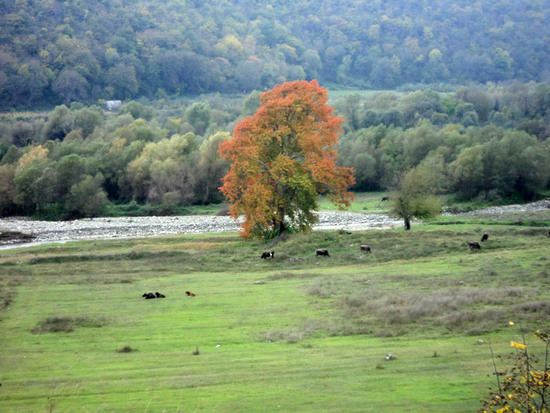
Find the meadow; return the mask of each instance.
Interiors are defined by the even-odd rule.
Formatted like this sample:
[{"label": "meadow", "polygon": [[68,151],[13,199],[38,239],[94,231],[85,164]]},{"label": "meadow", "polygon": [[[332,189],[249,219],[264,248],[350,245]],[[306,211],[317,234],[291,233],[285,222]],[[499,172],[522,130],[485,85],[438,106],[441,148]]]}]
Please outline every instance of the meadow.
[{"label": "meadow", "polygon": [[[444,217],[424,224],[414,223],[411,232],[398,229],[349,232],[340,230],[296,234],[269,242],[243,240],[236,234],[183,235],[140,239],[77,242],[0,251],[0,411],[5,412],[214,412],[334,412],[474,412],[495,384],[489,345],[497,356],[510,353],[510,340],[519,340],[523,328],[532,352],[540,351],[531,333],[538,329],[550,329],[550,240],[546,234],[550,225],[550,211],[530,212],[528,226],[513,216],[508,221],[499,217],[470,218]],[[469,252],[465,241],[478,241],[485,230],[491,235],[480,251]],[[356,208],[375,209],[377,197],[358,201]],[[142,293],[159,291],[167,296],[163,299],[145,300]],[[328,248],[331,257],[315,257],[315,248]],[[259,259],[262,251],[275,250],[275,259]],[[359,245],[368,243],[373,252],[360,253]],[[505,368],[505,361],[498,360],[500,370]],[[197,294],[188,298],[186,290]]]}]

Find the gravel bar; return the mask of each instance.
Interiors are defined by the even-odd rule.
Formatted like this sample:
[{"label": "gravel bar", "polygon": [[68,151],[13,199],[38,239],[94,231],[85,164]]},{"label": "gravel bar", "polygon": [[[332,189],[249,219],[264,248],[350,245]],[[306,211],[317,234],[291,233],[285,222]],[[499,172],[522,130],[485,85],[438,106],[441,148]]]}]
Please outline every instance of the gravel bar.
[{"label": "gravel bar", "polygon": [[[174,234],[189,234],[229,232],[239,230],[239,224],[227,216],[217,216],[196,215],[192,216],[148,217],[91,218],[68,221],[39,221],[20,217],[0,218],[0,231],[14,231],[35,236],[32,242],[19,243],[15,245],[16,241],[8,245],[1,245],[0,249],[18,246],[26,246],[57,242],[64,242],[80,240],[145,237]],[[345,212],[327,212],[319,212],[319,222],[315,225],[314,230],[333,229],[357,230],[370,229],[383,229],[401,225],[402,221],[393,219],[383,214],[372,214]]]},{"label": "gravel bar", "polygon": [[[38,221],[20,217],[0,218],[0,232],[12,231],[34,236],[32,241],[17,239],[0,245],[0,249],[49,243],[96,239],[107,239],[144,237],[175,234],[191,234],[239,231],[239,223],[226,216],[192,215],[194,216],[146,217],[91,218],[68,221]],[[393,219],[384,214],[344,212],[340,211],[322,211],[318,213],[319,219],[318,223],[314,226],[314,230],[340,229],[349,230],[384,229],[402,226],[402,220]],[[550,208],[550,198],[535,203],[492,207],[461,214],[466,215],[498,215],[506,212],[519,211],[531,211],[544,210]]]}]

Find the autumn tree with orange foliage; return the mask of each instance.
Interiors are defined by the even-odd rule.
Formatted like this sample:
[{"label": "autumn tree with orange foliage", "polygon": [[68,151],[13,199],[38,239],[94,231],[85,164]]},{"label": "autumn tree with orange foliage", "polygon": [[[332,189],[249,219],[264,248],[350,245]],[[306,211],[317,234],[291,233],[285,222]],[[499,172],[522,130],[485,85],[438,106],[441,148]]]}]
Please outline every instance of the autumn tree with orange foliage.
[{"label": "autumn tree with orange foliage", "polygon": [[289,82],[277,86],[261,95],[259,108],[253,116],[246,118],[237,124],[232,138],[220,144],[220,157],[231,162],[230,170],[223,179],[223,185],[220,189],[230,203],[230,215],[235,219],[244,214],[242,236],[273,237],[287,231],[308,231],[317,220],[313,211],[318,208],[317,201],[319,194],[325,194],[337,205],[342,208],[348,205],[353,196],[347,188],[354,183],[353,170],[336,165],[338,139],[343,119],[332,115],[333,110],[328,104],[328,93],[314,80]]}]

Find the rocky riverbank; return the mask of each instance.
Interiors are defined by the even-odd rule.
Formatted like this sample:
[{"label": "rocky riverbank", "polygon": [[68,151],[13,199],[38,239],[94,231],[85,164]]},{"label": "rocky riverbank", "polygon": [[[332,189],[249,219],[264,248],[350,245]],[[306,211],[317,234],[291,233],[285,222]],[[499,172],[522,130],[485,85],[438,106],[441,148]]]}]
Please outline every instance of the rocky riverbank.
[{"label": "rocky riverbank", "polygon": [[[22,233],[22,238],[12,237],[4,241],[0,248],[12,246],[23,243],[30,245],[53,242],[64,242],[77,240],[126,238],[178,234],[192,234],[214,232],[238,231],[240,225],[227,216],[211,216],[198,215],[194,216],[150,217],[93,218],[68,221],[38,221],[25,218],[6,218],[0,219],[0,232]],[[399,220],[394,220],[383,214],[369,214],[346,212],[319,212],[319,221],[314,229],[341,229],[352,230],[388,228],[402,224]],[[30,241],[29,236],[34,237]]]},{"label": "rocky riverbank", "polygon": [[[18,245],[33,245],[45,243],[92,239],[106,239],[125,238],[179,234],[192,234],[214,232],[238,231],[240,225],[227,216],[216,216],[197,215],[193,216],[149,217],[92,218],[69,221],[37,221],[26,218],[0,218],[0,234],[11,234],[10,237],[0,238],[0,248],[8,248]],[[402,221],[393,219],[384,214],[324,211],[319,213],[319,223],[313,228],[317,230],[332,229],[358,230],[373,229],[382,229],[402,226]],[[546,199],[535,203],[494,207],[468,212],[462,214],[481,215],[498,215],[510,212],[546,210],[550,208],[550,200]]]}]

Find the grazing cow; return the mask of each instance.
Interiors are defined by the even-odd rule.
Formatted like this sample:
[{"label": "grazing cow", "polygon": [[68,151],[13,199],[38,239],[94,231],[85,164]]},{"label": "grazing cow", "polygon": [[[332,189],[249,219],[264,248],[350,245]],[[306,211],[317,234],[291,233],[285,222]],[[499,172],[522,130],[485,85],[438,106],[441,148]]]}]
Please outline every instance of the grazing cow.
[{"label": "grazing cow", "polygon": [[158,292],[155,292],[156,299],[157,298],[165,298],[165,295]]},{"label": "grazing cow", "polygon": [[318,249],[314,252],[316,253],[316,257],[319,256],[325,256],[330,257],[328,250],[324,249]]},{"label": "grazing cow", "polygon": [[481,248],[479,243],[477,242],[467,242],[468,246],[468,249],[471,251],[475,249],[480,250]]},{"label": "grazing cow", "polygon": [[185,292],[187,296],[191,297],[195,297],[195,294],[193,292],[187,291]]},{"label": "grazing cow", "polygon": [[263,252],[261,256],[261,259],[274,258],[274,251],[270,251],[266,252]]},{"label": "grazing cow", "polygon": [[481,242],[487,241],[489,237],[488,233],[486,232],[485,232],[482,237],[481,240]]},{"label": "grazing cow", "polygon": [[146,299],[152,299],[156,298],[155,294],[151,293],[145,293],[141,296],[144,297]]},{"label": "grazing cow", "polygon": [[550,238],[550,229],[547,233],[547,237]]},{"label": "grazing cow", "polygon": [[370,246],[365,245],[361,245],[360,247],[360,251],[363,252],[371,252],[371,250]]},{"label": "grazing cow", "polygon": [[381,202],[390,201],[390,197],[388,196],[383,196],[381,200]]}]

